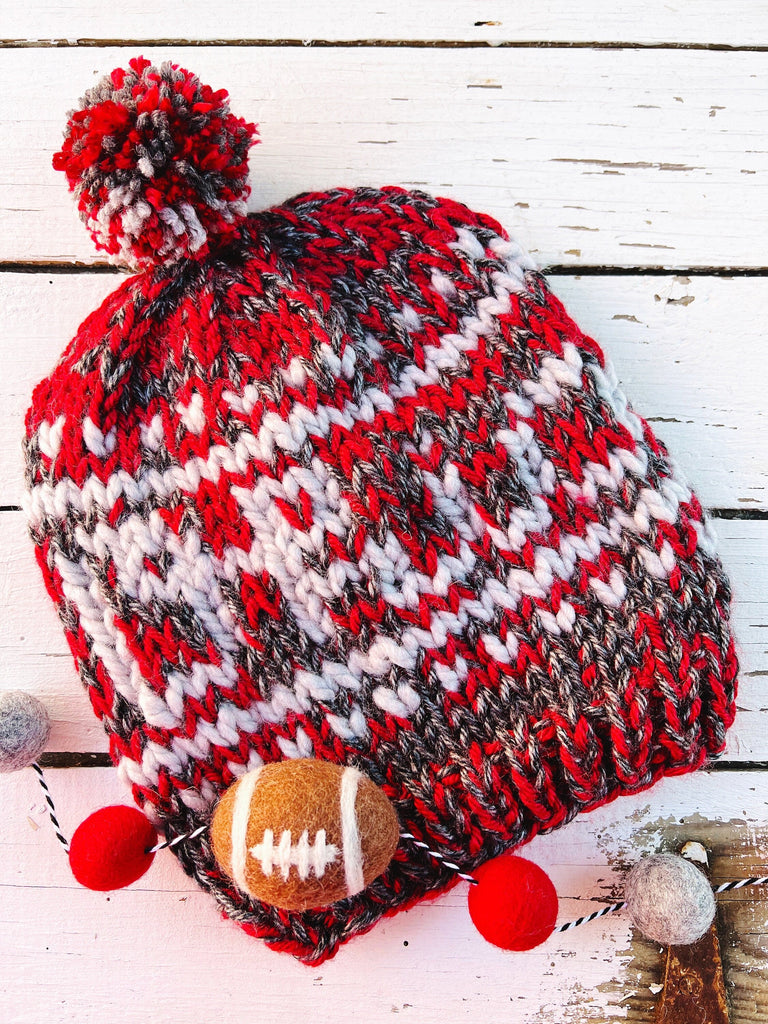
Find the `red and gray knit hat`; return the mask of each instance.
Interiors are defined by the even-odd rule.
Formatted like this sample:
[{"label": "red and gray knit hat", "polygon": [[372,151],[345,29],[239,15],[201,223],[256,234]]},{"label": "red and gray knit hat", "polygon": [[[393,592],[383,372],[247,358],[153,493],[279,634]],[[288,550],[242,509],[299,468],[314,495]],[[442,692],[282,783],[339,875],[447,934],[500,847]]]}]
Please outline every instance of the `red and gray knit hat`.
[{"label": "red and gray knit hat", "polygon": [[[110,753],[153,823],[178,834],[207,822],[220,794],[245,772],[264,763],[300,757],[356,766],[382,788],[396,808],[401,827],[469,872],[488,859],[615,797],[647,788],[664,774],[688,771],[722,750],[733,717],[737,665],[727,622],[729,592],[701,506],[644,420],[632,410],[596,342],[580,332],[528,258],[495,221],[455,202],[397,188],[341,190],[301,195],[272,210],[246,215],[246,157],[256,129],[230,113],[226,99],[177,66],[136,60],[86,93],[54,164],[65,172],[96,243],[112,257],[139,268],[83,323],[53,373],[36,388],[26,424],[27,508],[38,559],[90,698],[110,737]],[[414,846],[399,848],[387,871],[361,893],[320,910],[291,913],[250,899],[222,874],[206,834],[175,849],[185,869],[247,930],[312,962],[385,916],[453,883],[456,874]]]}]

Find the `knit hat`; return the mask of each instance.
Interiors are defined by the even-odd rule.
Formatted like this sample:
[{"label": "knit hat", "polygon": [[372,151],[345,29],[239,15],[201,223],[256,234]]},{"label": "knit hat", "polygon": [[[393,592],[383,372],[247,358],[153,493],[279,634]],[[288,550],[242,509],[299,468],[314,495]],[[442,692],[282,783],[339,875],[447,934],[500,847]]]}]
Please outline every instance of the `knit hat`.
[{"label": "knit hat", "polygon": [[[246,156],[256,129],[230,114],[225,91],[213,92],[176,65],[134,60],[86,93],[54,164],[66,174],[96,243],[113,258],[139,268],[83,323],[51,375],[36,387],[26,422],[27,512],[39,563],[93,706],[109,734],[110,753],[146,815],[170,836],[207,824],[222,793],[249,770],[271,762],[305,757],[355,767],[384,790],[401,828],[466,871],[609,800],[648,787],[665,774],[689,771],[720,751],[733,718],[737,666],[727,620],[730,594],[702,508],[646,422],[633,411],[597,344],[578,329],[523,251],[494,220],[453,201],[389,186],[304,194],[265,212],[247,214]],[[361,892],[320,909],[288,911],[251,898],[220,869],[207,833],[174,848],[182,864],[247,931],[314,963],[381,918],[455,882],[456,872],[403,838],[387,870]]]}]

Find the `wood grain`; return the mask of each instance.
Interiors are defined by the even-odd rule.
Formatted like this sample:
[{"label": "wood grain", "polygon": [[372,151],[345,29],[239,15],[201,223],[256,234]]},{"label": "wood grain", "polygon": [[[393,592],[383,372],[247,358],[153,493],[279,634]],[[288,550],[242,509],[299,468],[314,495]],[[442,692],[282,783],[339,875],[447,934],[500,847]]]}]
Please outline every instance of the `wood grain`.
[{"label": "wood grain", "polygon": [[[32,384],[48,371],[79,322],[118,282],[106,273],[66,273],[69,263],[99,263],[50,159],[61,140],[66,111],[99,76],[138,52],[188,65],[214,86],[228,86],[235,111],[261,122],[262,142],[251,158],[254,210],[306,189],[391,182],[446,194],[494,214],[546,264],[570,267],[552,283],[578,322],[605,346],[637,407],[667,442],[707,505],[736,515],[768,512],[764,407],[768,370],[764,356],[768,277],[724,277],[729,266],[764,275],[768,219],[767,62],[768,9],[762,0],[743,0],[727,9],[714,0],[536,3],[513,0],[367,0],[347,5],[325,0],[246,0],[234,6],[138,0],[130,6],[78,0],[11,0],[0,9],[0,40],[13,41],[0,62],[0,264],[59,265],[57,273],[0,273],[0,688],[21,687],[42,696],[55,718],[51,747],[68,763],[72,751],[103,753],[107,745],[79,682],[32,557],[18,505],[21,491],[19,436]],[[469,922],[463,887],[385,923],[312,971],[264,949],[219,915],[167,851],[131,890],[101,895],[77,888],[50,827],[32,772],[0,777],[0,997],[7,1024],[195,1023],[212,1019],[381,1023],[393,1020],[534,1024],[650,1022],[663,967],[658,947],[634,935],[622,914],[560,936],[528,954],[507,955],[483,943]],[[768,674],[768,521],[716,520],[735,595],[734,622],[742,663],[739,711],[724,764],[602,808],[526,848],[555,880],[565,921],[621,896],[624,873],[642,854],[698,838],[712,850],[714,882],[768,871],[766,689]],[[768,892],[747,890],[719,897],[719,919],[733,1024],[768,1021]],[[112,769],[71,768],[47,772],[67,835],[92,809],[128,798]],[[711,275],[578,276],[579,268],[714,268]],[[188,40],[198,46],[151,46],[153,40]]]},{"label": "wood grain", "polygon": [[[484,943],[469,921],[464,885],[384,924],[345,947],[334,961],[312,970],[271,952],[218,917],[213,902],[188,879],[168,851],[158,856],[148,875],[127,890],[108,895],[78,888],[49,826],[32,772],[0,778],[0,890],[3,894],[3,928],[0,932],[4,1006],[15,1008],[8,1024],[102,1023],[105,1013],[126,1023],[215,1020],[225,1012],[233,1020],[253,1015],[270,1024],[295,1019],[299,1008],[312,1006],[312,1024],[359,1020],[380,1024],[398,1014],[414,1021],[535,1024],[650,1020],[663,965],[658,946],[633,935],[627,917],[621,913],[550,939],[527,954],[506,954]],[[623,799],[575,820],[559,832],[534,840],[525,851],[551,875],[561,899],[559,920],[568,920],[622,896],[624,872],[643,854],[674,847],[684,838],[700,839],[712,848],[714,882],[768,870],[768,844],[763,829],[766,801],[752,773],[721,775],[700,774],[666,780],[650,792]],[[768,1014],[767,963],[760,936],[768,926],[768,895],[762,890],[747,890],[718,897],[727,985],[734,1005],[733,1024],[752,1024]],[[126,798],[111,769],[81,769],[46,773],[67,835],[94,808]]]},{"label": "wood grain", "polygon": [[[764,224],[768,218],[768,151],[764,144],[768,87],[764,54],[744,52],[571,49],[406,50],[397,48],[212,48],[143,48],[152,60],[173,59],[196,70],[205,82],[228,86],[236,112],[261,123],[262,143],[252,152],[253,208],[270,205],[300,191],[347,185],[396,183],[454,197],[498,217],[545,264],[687,267],[761,267],[765,262]],[[75,221],[62,176],[51,170],[51,156],[60,144],[65,112],[99,76],[124,62],[137,51],[113,48],[6,50],[0,67],[0,92],[3,108],[0,139],[5,164],[0,202],[0,261],[94,262],[97,258],[83,228]]]},{"label": "wood grain", "polygon": [[7,4],[0,20],[0,38],[30,41],[143,39],[222,40],[262,39],[346,41],[350,40],[486,42],[496,44],[538,41],[712,44],[723,46],[754,46],[768,42],[768,20],[765,5],[757,0],[740,0],[737,11],[726,11],[718,0],[689,0],[675,5],[654,0],[624,0],[620,6],[602,0],[565,4],[555,0],[542,0],[534,5],[515,0],[421,0],[416,4],[393,0],[360,0],[352,4],[340,4],[335,0],[242,0],[237,5],[217,6],[201,0],[187,0],[181,20],[178,6],[166,0],[152,3],[142,0],[129,6],[91,3],[86,0],[62,0],[54,5],[46,0]]}]

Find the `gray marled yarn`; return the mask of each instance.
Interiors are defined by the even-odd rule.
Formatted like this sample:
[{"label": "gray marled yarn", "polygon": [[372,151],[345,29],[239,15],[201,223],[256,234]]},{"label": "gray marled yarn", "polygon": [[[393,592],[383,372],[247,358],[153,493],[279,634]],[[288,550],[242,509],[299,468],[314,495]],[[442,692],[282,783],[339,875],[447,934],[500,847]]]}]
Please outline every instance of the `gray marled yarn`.
[{"label": "gray marled yarn", "polygon": [[16,771],[28,766],[37,759],[44,749],[49,736],[51,725],[46,708],[38,699],[22,691],[8,691],[0,694],[0,772],[4,773]]},{"label": "gray marled yarn", "polygon": [[715,902],[711,886],[705,876],[689,861],[672,853],[663,853],[644,858],[633,867],[627,879],[625,897],[628,911],[635,925],[647,938],[669,945],[688,945],[698,940],[708,929],[715,915]]},{"label": "gray marled yarn", "polygon": [[[37,388],[27,423],[28,513],[41,564],[84,681],[137,801],[169,837],[205,825],[221,792],[259,763],[306,755],[354,766],[385,788],[406,831],[469,873],[486,860],[622,793],[636,793],[669,772],[695,768],[722,749],[734,712],[736,662],[728,625],[729,591],[702,508],[649,428],[631,408],[596,343],[581,333],[524,254],[495,223],[452,202],[394,188],[308,194],[246,220],[230,247],[132,278],[88,319],[54,374]],[[217,867],[206,834],[173,851],[234,920],[280,949],[317,963],[382,917],[456,881],[456,873],[405,839],[387,871],[359,894],[317,911],[285,912],[249,899]]]}]

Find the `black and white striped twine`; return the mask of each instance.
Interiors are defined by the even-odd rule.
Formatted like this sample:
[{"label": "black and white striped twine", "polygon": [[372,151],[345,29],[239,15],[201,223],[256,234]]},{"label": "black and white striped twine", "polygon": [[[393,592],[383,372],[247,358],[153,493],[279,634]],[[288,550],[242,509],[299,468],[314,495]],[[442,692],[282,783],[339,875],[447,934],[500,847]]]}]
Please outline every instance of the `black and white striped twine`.
[{"label": "black and white striped twine", "polygon": [[203,825],[187,833],[178,835],[171,839],[167,839],[160,842],[146,851],[147,854],[151,853],[153,854],[165,848],[171,848],[184,841],[195,839],[207,831],[208,825]]},{"label": "black and white striped twine", "polygon": [[457,873],[458,877],[474,885],[478,884],[478,880],[471,875],[462,872],[459,865],[449,860],[442,854],[433,850],[425,843],[419,840],[412,833],[400,833],[400,838],[412,841],[414,846],[424,850],[432,857],[440,861],[447,867]]},{"label": "black and white striped twine", "polygon": [[744,879],[723,883],[713,889],[715,894],[734,890],[753,885],[762,885],[768,883],[768,875],[764,876],[756,876]]},{"label": "black and white striped twine", "polygon": [[37,774],[39,783],[43,791],[48,808],[48,812],[57,838],[67,853],[69,850],[69,843],[62,833],[61,828],[57,819],[54,804],[41,767],[37,762],[33,762],[31,766]]},{"label": "black and white striped twine", "polygon": [[[460,866],[441,853],[432,849],[410,832],[402,832],[400,838],[409,841],[415,846],[442,863],[446,867],[456,872],[459,878],[477,886],[478,880],[470,874],[461,871]],[[53,800],[45,780],[41,766],[35,761],[31,766],[37,774],[39,783],[44,793],[49,815],[57,838],[68,853],[69,843],[61,832],[61,828],[57,819]],[[554,932],[564,932],[622,910],[628,905],[623,901],[608,905],[589,914],[555,927]],[[145,852],[153,854],[165,848],[171,848],[185,841],[193,840],[207,831],[208,825],[202,825],[191,831],[159,842]],[[768,875],[747,878],[723,883],[713,888],[715,894],[737,890],[748,886],[768,884]]]},{"label": "black and white striped twine", "polygon": [[565,932],[583,924],[588,923],[597,919],[616,912],[626,907],[626,902],[621,902],[608,905],[599,910],[593,912],[589,914],[555,927],[554,932]]},{"label": "black and white striped twine", "polygon": [[[561,933],[591,922],[624,909],[627,905],[626,900],[607,905],[589,914],[554,927],[554,933]],[[429,848],[427,844],[418,840],[412,833],[401,833],[401,838],[412,841],[414,845],[425,851],[431,856],[439,860],[446,866],[456,871],[459,877],[474,885],[478,885],[478,880],[471,875],[461,872],[458,865],[446,859],[444,855]],[[754,876],[749,878],[723,883],[713,889],[715,894],[731,891],[749,886],[768,884],[768,875],[764,876]]]},{"label": "black and white striped twine", "polygon": [[[623,909],[627,906],[626,901],[608,905],[601,909],[590,914],[556,927],[555,932],[564,932],[578,926]],[[764,876],[756,876],[724,883],[712,888],[714,893],[718,894],[735,890],[750,886],[768,884],[768,875]]]}]

